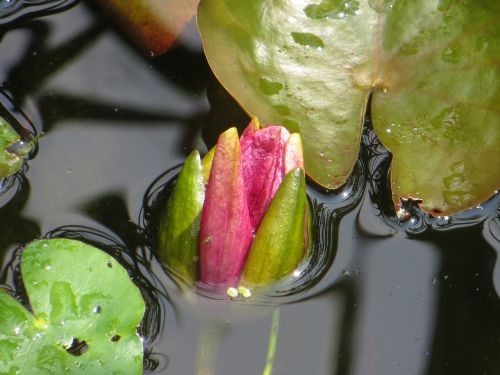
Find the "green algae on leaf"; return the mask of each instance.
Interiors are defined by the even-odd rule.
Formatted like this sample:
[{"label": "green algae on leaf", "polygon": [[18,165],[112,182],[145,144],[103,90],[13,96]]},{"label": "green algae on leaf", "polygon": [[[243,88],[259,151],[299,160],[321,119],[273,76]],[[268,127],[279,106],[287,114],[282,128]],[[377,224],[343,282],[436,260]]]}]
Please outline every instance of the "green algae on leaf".
[{"label": "green algae on leaf", "polygon": [[372,117],[375,130],[385,146],[393,153],[391,176],[394,203],[398,205],[401,198],[417,198],[423,200],[422,207],[433,214],[449,215],[473,206],[488,198],[500,186],[500,163],[490,163],[486,172],[483,165],[497,159],[500,146],[500,30],[497,20],[500,16],[500,4],[497,0],[467,1],[431,0],[427,1],[375,0],[270,1],[260,0],[202,0],[198,12],[198,23],[208,60],[215,74],[250,115],[258,115],[264,123],[281,124],[301,133],[304,146],[304,161],[307,174],[323,186],[334,189],[345,183],[358,156],[360,139],[368,98],[372,94]]},{"label": "green algae on leaf", "polygon": [[23,164],[23,158],[13,153],[9,152],[8,148],[21,140],[19,135],[4,119],[0,117],[0,179],[4,178],[15,173],[20,170]]},{"label": "green algae on leaf", "polygon": [[138,289],[131,281],[125,269],[107,254],[91,246],[78,241],[66,239],[36,240],[25,248],[22,256],[21,271],[25,288],[30,301],[31,313],[5,292],[0,290],[0,374],[15,374],[142,374],[143,351],[141,340],[136,331],[145,310],[144,302]]}]

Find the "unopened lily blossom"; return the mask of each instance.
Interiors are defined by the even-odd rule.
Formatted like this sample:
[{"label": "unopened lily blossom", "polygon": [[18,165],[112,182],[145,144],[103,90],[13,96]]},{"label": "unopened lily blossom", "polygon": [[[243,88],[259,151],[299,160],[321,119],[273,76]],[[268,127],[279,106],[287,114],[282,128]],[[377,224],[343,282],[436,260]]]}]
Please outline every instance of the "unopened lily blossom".
[{"label": "unopened lily blossom", "polygon": [[228,288],[266,286],[292,273],[305,256],[308,245],[308,235],[307,202],[301,139],[299,134],[291,134],[282,126],[266,126],[262,128],[255,117],[239,139],[236,128],[231,128],[220,135],[213,154],[211,153],[202,161],[197,150],[193,151],[184,164],[170,198],[160,225],[160,254],[163,261],[173,273],[189,282],[197,281],[218,291]]}]

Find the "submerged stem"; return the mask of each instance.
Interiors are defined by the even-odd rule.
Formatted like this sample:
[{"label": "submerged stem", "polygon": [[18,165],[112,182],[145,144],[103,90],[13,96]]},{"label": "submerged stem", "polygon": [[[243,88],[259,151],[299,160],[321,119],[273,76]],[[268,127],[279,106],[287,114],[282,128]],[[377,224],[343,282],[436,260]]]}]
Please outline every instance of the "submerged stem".
[{"label": "submerged stem", "polygon": [[263,375],[272,375],[274,362],[277,346],[278,337],[280,321],[280,311],[278,307],[273,313],[271,328],[271,331],[269,339],[267,357],[266,364],[263,371]]},{"label": "submerged stem", "polygon": [[219,348],[221,339],[224,333],[224,327],[219,324],[208,324],[203,327],[198,340],[198,345],[195,375],[215,375],[215,368],[218,350]]}]

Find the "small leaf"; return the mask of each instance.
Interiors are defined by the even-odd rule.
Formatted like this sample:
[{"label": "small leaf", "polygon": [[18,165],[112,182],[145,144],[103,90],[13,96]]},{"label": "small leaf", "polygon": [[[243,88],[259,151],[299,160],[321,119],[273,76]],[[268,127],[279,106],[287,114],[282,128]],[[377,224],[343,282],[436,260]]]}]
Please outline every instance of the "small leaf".
[{"label": "small leaf", "polygon": [[15,173],[20,170],[23,164],[23,158],[15,154],[8,151],[8,147],[20,141],[20,136],[4,119],[0,117],[0,179],[4,178]]},{"label": "small leaf", "polygon": [[164,53],[170,48],[184,28],[186,24],[190,21],[195,14],[199,0],[163,0],[159,1],[155,0],[97,0],[104,7],[115,17],[122,28],[141,48],[146,54],[157,55]]},{"label": "small leaf", "polygon": [[196,281],[198,272],[198,247],[201,213],[205,196],[205,189],[202,168],[199,154],[196,149],[187,158],[180,173],[173,191],[169,199],[165,214],[160,224],[159,237],[160,257],[170,269],[188,282]]},{"label": "small leaf", "polygon": [[95,248],[78,241],[66,239],[38,240],[28,245],[23,252],[21,267],[24,285],[33,311],[33,316],[7,293],[0,290],[0,373],[17,374],[93,374],[102,375],[116,373],[142,374],[142,361],[143,353],[141,340],[137,334],[137,328],[143,316],[145,307],[140,292],[131,281],[125,269],[110,256]]},{"label": "small leaf", "polygon": [[287,174],[270,205],[257,231],[249,253],[241,279],[241,284],[245,286],[259,286],[268,285],[292,273],[303,258],[306,250],[304,239],[306,220],[306,207],[307,203],[305,178],[302,170],[297,168]]},{"label": "small leaf", "polygon": [[220,135],[217,144],[207,188],[205,201],[202,212],[200,234],[199,252],[200,258],[200,281],[213,286],[234,286],[237,282],[245,261],[249,246],[252,239],[252,227],[249,214],[242,171],[242,165],[240,145],[236,128],[231,128]]}]

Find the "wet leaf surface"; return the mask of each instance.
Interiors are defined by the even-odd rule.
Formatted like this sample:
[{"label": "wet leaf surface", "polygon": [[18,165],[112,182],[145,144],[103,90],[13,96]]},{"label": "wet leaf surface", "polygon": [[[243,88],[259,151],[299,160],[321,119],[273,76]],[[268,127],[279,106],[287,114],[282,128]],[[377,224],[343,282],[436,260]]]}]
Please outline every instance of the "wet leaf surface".
[{"label": "wet leaf surface", "polygon": [[22,158],[11,152],[7,149],[14,144],[20,141],[20,136],[5,120],[0,117],[0,179],[6,177],[15,173],[20,170],[23,164],[23,158]]},{"label": "wet leaf surface", "polygon": [[143,353],[141,340],[137,334],[137,328],[144,313],[144,302],[138,289],[131,281],[125,269],[107,254],[79,241],[65,239],[38,240],[28,245],[23,252],[21,271],[25,288],[29,298],[33,315],[6,292],[0,290],[0,373],[17,374],[31,373],[44,374],[78,373],[85,374],[141,374]]},{"label": "wet leaf surface", "polygon": [[216,75],[250,115],[258,115],[263,123],[280,124],[301,133],[304,144],[305,167],[308,174],[321,185],[333,189],[343,185],[351,172],[358,155],[361,132],[368,100],[372,93],[372,112],[374,128],[384,144],[394,154],[391,172],[393,200],[397,206],[402,198],[414,197],[423,200],[423,208],[437,215],[449,215],[478,204],[493,194],[500,181],[500,165],[489,161],[497,159],[500,146],[500,113],[497,106],[500,101],[500,29],[497,21],[500,14],[500,4],[497,0],[468,1],[328,0],[319,2],[286,0],[278,2],[247,0],[236,3],[229,0],[203,0],[199,6],[198,22],[208,60]]}]

